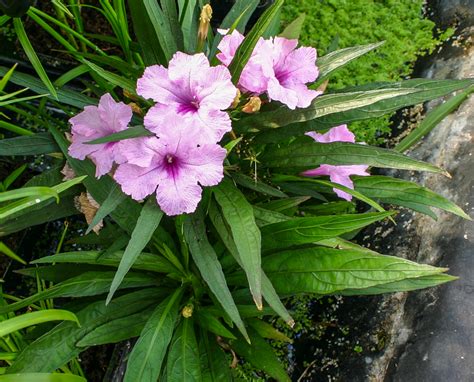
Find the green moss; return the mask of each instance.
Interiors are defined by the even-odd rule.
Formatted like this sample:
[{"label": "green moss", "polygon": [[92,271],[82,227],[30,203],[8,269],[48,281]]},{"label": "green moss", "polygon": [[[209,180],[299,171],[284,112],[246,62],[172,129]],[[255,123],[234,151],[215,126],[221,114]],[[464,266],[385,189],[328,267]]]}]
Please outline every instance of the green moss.
[{"label": "green moss", "polygon": [[[396,81],[411,74],[415,62],[418,57],[433,51],[438,44],[453,34],[453,30],[448,30],[435,37],[435,23],[422,17],[424,0],[419,0],[286,0],[282,15],[283,25],[287,24],[303,13],[307,14],[300,39],[302,44],[316,47],[320,56],[325,54],[336,41],[339,48],[371,43],[384,40],[385,44],[376,51],[358,59],[331,76],[329,88],[335,89],[380,81]],[[374,120],[355,123],[350,126],[360,140],[372,144],[381,144],[390,131],[388,116]]]}]

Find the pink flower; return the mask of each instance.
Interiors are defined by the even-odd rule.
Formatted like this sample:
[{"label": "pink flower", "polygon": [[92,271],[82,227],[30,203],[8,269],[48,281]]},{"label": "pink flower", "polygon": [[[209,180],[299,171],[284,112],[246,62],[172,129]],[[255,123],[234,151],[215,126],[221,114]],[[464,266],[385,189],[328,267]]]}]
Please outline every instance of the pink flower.
[{"label": "pink flower", "polygon": [[[239,79],[238,87],[244,92],[248,92],[258,96],[267,90],[268,80],[265,75],[263,68],[271,65],[272,46],[271,42],[260,37],[251,57],[244,68]],[[239,31],[235,30],[231,33],[227,35],[228,30],[218,29],[218,32],[224,36],[218,46],[219,52],[216,56],[224,66],[229,66],[233,59],[238,48],[244,39],[244,37]]]},{"label": "pink flower", "polygon": [[194,212],[201,198],[202,186],[211,186],[216,185],[223,179],[223,161],[226,156],[226,150],[216,144],[197,144],[201,131],[200,126],[196,124],[189,126],[177,125],[160,134],[160,137],[148,137],[129,141],[129,147],[135,144],[135,149],[123,151],[128,163],[119,165],[113,178],[121,185],[123,191],[137,201],[156,192],[156,198],[159,205],[164,212],[170,216]]},{"label": "pink flower", "polygon": [[111,170],[114,162],[121,162],[123,159],[121,155],[121,149],[122,141],[103,144],[86,144],[85,142],[91,141],[126,129],[132,117],[132,109],[127,105],[121,102],[115,102],[110,94],[105,94],[100,99],[98,106],[85,106],[84,111],[69,120],[72,126],[72,143],[69,148],[69,152],[70,156],[77,159],[84,160],[86,156],[92,159],[96,166],[96,177],[100,177]]},{"label": "pink flower", "polygon": [[158,135],[166,131],[177,122],[181,125],[190,120],[197,122],[201,131],[200,142],[206,143],[219,141],[225,133],[231,130],[231,121],[229,116],[225,111],[232,103],[238,91],[231,82],[231,75],[225,66],[219,66],[211,67],[207,58],[204,54],[189,55],[178,51],[170,61],[168,68],[158,65],[147,67],[143,75],[137,82],[137,93],[144,97],[153,99],[156,103],[149,111],[145,117],[144,122],[147,128]]},{"label": "pink flower", "polygon": [[311,47],[304,47],[296,48],[299,40],[289,40],[285,38],[275,37],[273,41],[272,67],[264,67],[265,74],[268,79],[267,92],[270,100],[276,100],[285,104],[291,109],[309,107],[314,98],[315,98],[323,92],[313,90],[307,88],[306,83],[313,82],[318,78],[319,71],[315,63],[317,54],[315,49]]},{"label": "pink flower", "polygon": [[[371,175],[367,171],[368,166],[364,165],[344,165],[338,166],[324,164],[315,169],[305,171],[301,174],[308,177],[321,176],[329,176],[331,181],[332,182],[354,189],[354,185],[350,177],[352,175],[367,176]],[[305,134],[311,137],[316,141],[320,143],[343,142],[348,142],[355,143],[355,137],[353,133],[348,130],[347,125],[339,125],[341,126],[334,127],[324,134],[320,134],[315,132],[309,132]],[[352,196],[344,191],[334,188],[333,189],[334,191],[339,197],[349,201],[352,200]]]}]

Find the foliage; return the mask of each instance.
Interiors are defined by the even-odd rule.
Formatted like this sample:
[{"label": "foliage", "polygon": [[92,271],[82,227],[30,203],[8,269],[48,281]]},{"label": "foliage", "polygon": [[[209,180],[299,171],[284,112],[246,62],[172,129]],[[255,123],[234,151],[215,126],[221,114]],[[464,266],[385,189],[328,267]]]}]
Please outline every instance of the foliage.
[{"label": "foliage", "polygon": [[[344,240],[344,236],[395,214],[379,203],[409,207],[433,217],[432,206],[468,218],[462,210],[447,199],[413,183],[382,176],[353,179],[353,189],[335,180],[303,177],[300,172],[318,165],[382,167],[446,174],[444,170],[394,151],[358,144],[353,140],[318,144],[303,134],[309,131],[323,132],[340,123],[369,119],[403,107],[439,97],[472,86],[472,80],[415,80],[397,83],[367,84],[313,97],[308,107],[290,109],[287,102],[271,102],[263,93],[258,101],[244,92],[224,114],[232,129],[217,139],[223,162],[221,179],[212,187],[199,188],[200,203],[195,210],[180,214],[169,213],[155,196],[131,199],[119,189],[112,173],[96,178],[97,158],[81,160],[70,151],[68,117],[74,129],[78,116],[96,112],[98,98],[130,111],[130,126],[81,143],[104,150],[122,144],[154,140],[142,116],[157,106],[137,95],[145,68],[157,63],[167,66],[176,51],[194,53],[201,48],[213,63],[217,42],[204,16],[206,8],[202,1],[150,1],[101,0],[99,8],[92,8],[106,20],[113,35],[91,35],[85,32],[80,1],[68,1],[69,9],[56,0],[53,15],[31,6],[26,15],[53,38],[78,65],[55,80],[44,70],[20,18],[12,21],[38,77],[0,67],[0,74],[16,86],[25,87],[37,95],[15,99],[15,109],[10,103],[18,93],[1,95],[5,110],[36,122],[35,129],[10,129],[11,136],[0,141],[0,156],[12,159],[19,156],[47,156],[52,166],[33,177],[16,193],[7,188],[16,174],[2,181],[0,236],[6,236],[29,227],[83,213],[89,226],[87,233],[72,240],[86,246],[73,251],[62,251],[63,235],[53,256],[41,256],[19,272],[38,281],[38,293],[7,303],[1,293],[0,319],[17,330],[1,340],[0,345],[7,353],[6,379],[32,377],[54,380],[54,372],[61,372],[56,380],[68,380],[69,374],[83,376],[76,358],[87,348],[100,344],[111,344],[138,337],[128,360],[125,381],[231,380],[230,355],[246,360],[268,377],[283,381],[290,379],[267,340],[287,341],[287,337],[263,319],[280,317],[290,328],[296,324],[282,300],[306,294],[327,295],[365,295],[414,290],[438,285],[456,279],[439,268],[377,253]],[[283,1],[276,1],[258,20],[242,42],[229,66],[227,86],[235,90],[261,37],[278,33],[276,21]],[[378,47],[377,43],[339,51],[320,59],[323,74],[331,79],[332,71]],[[224,21],[226,26],[243,28],[253,8],[240,0]],[[58,318],[65,320],[51,328],[37,327],[28,339],[21,336],[25,320],[39,317],[31,325]],[[343,203],[334,197],[334,188],[349,194]],[[283,33],[296,36],[297,23]],[[118,121],[100,119],[100,128]],[[130,10],[134,33],[130,32],[127,14]],[[175,159],[167,155],[160,159],[171,165]],[[247,102],[257,102],[257,109],[246,109]],[[67,84],[74,80],[82,86],[80,90]],[[50,116],[49,107],[60,113],[58,117]],[[208,143],[197,140],[196,147],[203,148]],[[24,307],[36,311],[21,316]],[[138,151],[140,161],[149,154]],[[174,188],[176,199],[182,190]],[[105,46],[114,45],[111,53]]]},{"label": "foliage", "polygon": [[[368,54],[335,73],[331,78],[329,88],[338,89],[370,82],[395,81],[406,78],[411,75],[415,62],[419,57],[432,52],[440,44],[454,33],[453,28],[442,32],[436,31],[434,23],[423,16],[425,1],[421,0],[386,1],[344,0],[288,0],[282,12],[282,20],[285,25],[301,14],[307,14],[300,37],[301,43],[317,47],[319,55],[327,54],[336,47],[342,48],[381,41],[385,41],[384,45],[375,51]],[[354,123],[350,126],[360,141],[364,141],[370,144],[383,143],[386,136],[390,135],[390,115],[374,119],[374,120]]]}]

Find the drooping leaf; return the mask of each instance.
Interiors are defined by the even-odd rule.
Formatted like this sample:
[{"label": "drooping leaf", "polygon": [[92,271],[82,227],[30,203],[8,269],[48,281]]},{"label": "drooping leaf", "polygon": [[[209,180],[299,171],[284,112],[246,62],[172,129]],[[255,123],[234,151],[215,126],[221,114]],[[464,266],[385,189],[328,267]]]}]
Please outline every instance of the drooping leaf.
[{"label": "drooping leaf", "polygon": [[195,316],[196,323],[204,329],[219,336],[225,337],[227,338],[236,339],[236,337],[220,322],[218,318],[214,316],[211,312],[203,309],[199,309],[192,315]]},{"label": "drooping leaf", "polygon": [[223,272],[214,249],[207,240],[206,229],[203,218],[199,212],[198,212],[186,218],[184,225],[184,236],[189,247],[192,257],[202,276],[211,291],[229,316],[244,336],[247,336],[245,326],[240,316],[234,301],[230,292]]},{"label": "drooping leaf", "polygon": [[262,246],[264,250],[271,250],[285,248],[298,245],[313,243],[322,240],[339,236],[345,233],[359,229],[390,216],[391,212],[383,213],[372,213],[326,216],[298,218],[278,223],[266,225],[262,228]]},{"label": "drooping leaf", "polygon": [[[0,307],[0,314],[2,314],[20,309],[28,306],[38,301],[58,297],[80,297],[98,295],[107,292],[113,279],[114,272],[88,272],[55,285],[22,300],[6,306]],[[157,279],[145,274],[129,273],[125,278],[121,285],[121,289],[152,286],[157,284]]]},{"label": "drooping leaf", "polygon": [[142,251],[148,243],[159,224],[163,215],[163,213],[156,203],[155,198],[150,198],[144,205],[133,232],[119,265],[117,272],[114,278],[107,298],[106,303],[110,302],[115,292],[119,287],[122,281]]},{"label": "drooping leaf", "polygon": [[178,326],[175,332],[171,343],[167,360],[167,378],[169,381],[196,382],[202,381],[201,369],[199,351],[195,333],[194,330],[193,320],[190,318],[184,318]]},{"label": "drooping leaf", "polygon": [[124,382],[133,382],[137,381],[144,382],[153,382],[157,381],[166,352],[172,337],[178,314],[179,305],[183,294],[183,289],[180,288],[158,305],[147,322],[129,357]]},{"label": "drooping leaf", "polygon": [[469,216],[459,207],[454,203],[440,195],[432,191],[413,182],[386,176],[381,176],[359,177],[354,176],[353,178],[356,190],[372,198],[378,199],[383,202],[407,207],[415,210],[424,213],[425,209],[430,209],[430,207],[436,207],[452,213],[465,219],[471,220]]},{"label": "drooping leaf", "polygon": [[215,197],[222,210],[222,214],[230,229],[235,242],[242,266],[246,274],[254,301],[259,309],[262,307],[261,284],[261,238],[260,231],[257,225],[256,225],[252,207],[243,194],[228,180],[223,180],[214,190]]}]

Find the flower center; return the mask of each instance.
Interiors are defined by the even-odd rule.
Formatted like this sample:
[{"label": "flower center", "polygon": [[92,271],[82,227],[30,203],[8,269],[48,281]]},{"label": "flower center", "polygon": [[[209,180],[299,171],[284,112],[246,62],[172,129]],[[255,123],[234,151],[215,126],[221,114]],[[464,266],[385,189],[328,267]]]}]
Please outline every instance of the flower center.
[{"label": "flower center", "polygon": [[199,101],[196,96],[193,96],[193,97],[185,101],[179,106],[178,111],[178,112],[182,114],[193,113],[197,112],[199,109],[200,105]]},{"label": "flower center", "polygon": [[179,175],[180,169],[179,158],[176,156],[172,154],[166,154],[163,158],[164,167],[168,175],[169,176],[175,178]]}]

